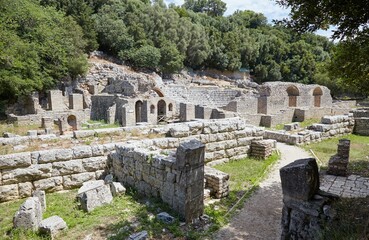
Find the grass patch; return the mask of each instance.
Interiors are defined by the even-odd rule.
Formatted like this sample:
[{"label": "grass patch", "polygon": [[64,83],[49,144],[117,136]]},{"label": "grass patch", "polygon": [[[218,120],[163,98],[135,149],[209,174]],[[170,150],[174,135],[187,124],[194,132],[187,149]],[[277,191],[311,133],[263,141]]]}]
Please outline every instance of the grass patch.
[{"label": "grass patch", "polygon": [[112,124],[108,124],[104,121],[106,120],[88,120],[87,123],[83,123],[82,126],[82,128],[89,129],[97,129],[114,128],[119,128],[120,126],[118,122],[116,122]]},{"label": "grass patch", "polygon": [[341,199],[333,203],[332,207],[336,210],[337,216],[335,220],[331,224],[327,224],[323,230],[321,234],[321,239],[328,240],[350,240],[365,239],[369,239],[369,197],[364,198],[349,198]]},{"label": "grass patch", "polygon": [[27,135],[27,132],[30,130],[37,130],[41,129],[40,124],[35,124],[25,125],[19,126],[15,124],[9,124],[5,121],[0,121],[0,137],[2,137],[4,132],[9,132],[18,135]]},{"label": "grass patch", "polygon": [[[320,123],[321,119],[313,118],[311,119],[307,119],[302,122],[299,122],[300,126],[300,128],[305,128],[312,125],[312,124],[319,123]],[[284,130],[284,125],[286,124],[277,124],[276,126],[271,128],[271,129],[276,130]]]},{"label": "grass patch", "polygon": [[343,137],[337,137],[329,139],[319,142],[304,146],[305,149],[308,150],[312,149],[322,163],[321,167],[324,169],[327,169],[329,158],[337,153],[337,146],[339,139],[347,138],[351,141],[349,167],[349,172],[352,174],[356,174],[369,177],[369,161],[368,157],[369,153],[369,137],[351,134]]}]

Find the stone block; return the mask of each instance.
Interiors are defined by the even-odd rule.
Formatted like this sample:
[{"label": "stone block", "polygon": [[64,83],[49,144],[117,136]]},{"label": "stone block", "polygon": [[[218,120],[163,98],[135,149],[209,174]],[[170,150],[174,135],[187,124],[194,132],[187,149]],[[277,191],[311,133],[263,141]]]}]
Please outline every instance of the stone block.
[{"label": "stone block", "polygon": [[101,186],[105,185],[105,184],[104,180],[95,180],[93,181],[88,181],[83,183],[82,186],[83,187],[80,187],[77,193],[77,195],[81,194],[85,192],[96,188]]},{"label": "stone block", "polygon": [[71,161],[59,162],[54,162],[53,165],[53,173],[52,171],[53,176],[62,176],[67,175],[80,173],[85,172],[85,171],[82,164],[82,160],[69,160]]},{"label": "stone block", "polygon": [[181,125],[175,125],[170,128],[169,131],[170,136],[173,137],[180,138],[189,136],[190,132],[190,129],[188,125],[184,124],[179,124]]},{"label": "stone block", "polygon": [[37,137],[37,130],[28,130],[27,132],[27,136],[32,137]]},{"label": "stone block", "polygon": [[31,182],[27,182],[23,183],[19,183],[18,185],[19,195],[20,198],[30,197],[32,195],[33,187],[33,186]]},{"label": "stone block", "polygon": [[63,176],[63,185],[65,189],[70,189],[82,186],[83,183],[95,179],[95,174],[92,172],[88,172],[84,173],[76,174],[71,175]]},{"label": "stone block", "polygon": [[77,146],[79,147],[75,147],[71,148],[73,149],[73,158],[76,159],[92,157],[92,150],[90,146]]},{"label": "stone block", "polygon": [[27,167],[31,165],[31,154],[28,152],[24,152],[26,153],[18,153],[5,155],[1,155],[0,158],[0,170],[5,169],[11,169],[16,168]]},{"label": "stone block", "polygon": [[47,192],[53,192],[63,190],[63,178],[60,176],[56,177],[53,177],[36,181],[33,182],[35,188],[38,189],[43,190]]},{"label": "stone block", "polygon": [[109,185],[103,185],[78,194],[77,198],[79,201],[83,210],[89,212],[91,211],[97,207],[107,204],[111,203],[113,199],[112,193],[111,193]]},{"label": "stone block", "polygon": [[49,164],[42,164],[34,165],[30,167],[26,168],[22,168],[11,170],[3,170],[2,175],[2,180],[4,184],[8,184],[24,182],[29,182],[40,179],[45,178],[51,177],[52,166],[49,162]]},{"label": "stone block", "polygon": [[146,231],[140,231],[142,232],[135,233],[129,236],[128,239],[129,240],[146,240],[148,237],[148,232]]},{"label": "stone block", "polygon": [[45,151],[32,152],[32,158],[37,158],[37,163],[48,163],[56,161],[56,157],[55,150],[43,150]]},{"label": "stone block", "polygon": [[167,224],[171,224],[174,223],[175,219],[174,217],[165,212],[162,212],[157,215],[158,220],[159,220]]},{"label": "stone block", "polygon": [[52,240],[54,236],[55,236],[61,231],[68,228],[66,223],[61,217],[57,216],[52,216],[41,221],[39,225],[39,230],[41,234],[43,234],[47,235],[51,237]]},{"label": "stone block", "polygon": [[122,195],[124,195],[126,191],[126,188],[119,182],[111,182],[110,185],[110,189],[113,196],[114,197]]},{"label": "stone block", "polygon": [[285,200],[292,199],[307,201],[315,195],[319,189],[319,178],[318,167],[315,158],[309,158],[297,160],[287,165],[280,169],[280,174],[283,194]]},{"label": "stone block", "polygon": [[42,210],[41,205],[38,198],[36,197],[30,197],[21,205],[19,209],[16,213],[13,219],[13,224],[14,228],[20,228],[33,230],[37,230],[40,223],[42,219]]},{"label": "stone block", "polygon": [[190,140],[190,141],[179,144],[181,145],[177,148],[176,157],[176,164],[178,168],[184,167],[189,165],[192,166],[196,165],[203,164],[204,160],[205,145],[200,142],[196,140]]},{"label": "stone block", "polygon": [[55,150],[55,157],[57,161],[62,161],[71,160],[73,156],[73,152],[72,149],[57,149],[59,150]]},{"label": "stone block", "polygon": [[12,200],[19,198],[18,187],[18,185],[16,184],[12,184],[10,185],[0,186],[0,202],[4,202]]},{"label": "stone block", "polygon": [[47,207],[46,200],[46,196],[45,191],[41,190],[37,190],[32,193],[32,197],[37,197],[39,199],[43,213],[44,212],[46,211],[46,205]]}]

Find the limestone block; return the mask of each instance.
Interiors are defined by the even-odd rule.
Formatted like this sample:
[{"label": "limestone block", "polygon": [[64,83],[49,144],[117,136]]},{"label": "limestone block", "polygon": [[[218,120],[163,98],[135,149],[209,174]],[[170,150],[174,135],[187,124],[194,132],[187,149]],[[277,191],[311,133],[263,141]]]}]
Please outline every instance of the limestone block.
[{"label": "limestone block", "polygon": [[91,181],[88,181],[83,183],[81,187],[79,189],[77,193],[77,195],[79,195],[85,192],[96,188],[101,186],[105,185],[105,181],[103,180],[95,180]]},{"label": "limestone block", "polygon": [[165,212],[162,212],[157,215],[158,220],[159,220],[167,224],[171,224],[174,223],[175,219],[174,217]]},{"label": "limestone block", "polygon": [[109,144],[104,144],[103,146],[104,148],[104,152],[110,152],[115,150],[116,146],[117,145],[120,143],[107,143]]},{"label": "limestone block", "polygon": [[142,232],[135,233],[129,236],[128,239],[129,240],[146,240],[148,237],[148,232],[146,231],[140,231]]},{"label": "limestone block", "polygon": [[307,201],[315,195],[319,189],[319,178],[318,167],[315,158],[308,158],[306,159],[300,159],[293,162],[280,169],[280,174],[284,199],[286,200],[293,199]]},{"label": "limestone block", "polygon": [[105,170],[99,170],[95,171],[95,179],[103,179],[106,174]]},{"label": "limestone block", "polygon": [[62,162],[54,162],[53,164],[53,168],[52,175],[55,176],[62,176],[72,174],[80,173],[85,172],[85,171],[82,165],[82,160],[78,160],[73,160]]},{"label": "limestone block", "polygon": [[33,186],[31,182],[27,182],[23,183],[19,183],[18,186],[19,193],[19,197],[22,198],[28,197],[32,195]]},{"label": "limestone block", "polygon": [[36,155],[38,154],[37,160],[38,159],[37,163],[48,163],[56,161],[56,157],[55,150],[43,150],[45,151],[33,152],[32,155],[36,154]]},{"label": "limestone block", "polygon": [[126,191],[126,188],[119,182],[111,182],[110,185],[110,189],[113,196],[114,197],[122,195],[124,195]]},{"label": "limestone block", "polygon": [[76,159],[92,157],[92,150],[90,146],[79,146],[71,148],[73,149],[73,158]]},{"label": "limestone block", "polygon": [[93,172],[99,170],[104,170],[107,164],[107,158],[106,156],[102,156],[100,157],[95,157],[87,158],[82,160],[82,165],[85,170],[89,172]]},{"label": "limestone block", "polygon": [[32,193],[32,197],[37,197],[39,199],[43,213],[44,212],[46,211],[46,205],[47,207],[46,200],[46,196],[45,191],[41,190],[37,190]]},{"label": "limestone block", "polygon": [[14,228],[21,228],[26,229],[37,230],[40,223],[42,219],[42,210],[41,205],[38,198],[36,197],[30,197],[21,205],[19,209],[16,213],[13,220],[13,224]]},{"label": "limestone block", "polygon": [[18,153],[6,155],[1,155],[0,158],[0,170],[3,169],[10,169],[14,168],[27,167],[31,165],[31,154],[28,152],[24,152],[26,153]]},{"label": "limestone block", "polygon": [[71,160],[73,156],[73,153],[72,149],[59,149],[55,151],[55,157],[57,161],[62,161]]},{"label": "limestone block", "polygon": [[182,124],[178,124],[180,125],[175,125],[170,128],[169,131],[170,136],[173,137],[180,138],[189,136],[190,132],[190,129],[188,125]]},{"label": "limestone block", "polygon": [[27,136],[33,137],[37,137],[37,130],[28,130],[27,132]]},{"label": "limestone block", "polygon": [[11,184],[13,185],[8,185],[0,186],[0,202],[4,202],[9,201],[15,199],[17,199],[19,196],[18,189],[18,185],[16,184]]},{"label": "limestone block", "polygon": [[79,201],[83,210],[89,212],[96,208],[105,204],[110,204],[113,199],[113,197],[111,193],[109,185],[105,185],[99,186],[97,187],[87,191],[78,194],[77,198]]},{"label": "limestone block", "polygon": [[61,176],[57,176],[59,177],[53,177],[36,181],[33,182],[35,188],[38,189],[43,190],[47,192],[53,192],[63,190],[63,180]]},{"label": "limestone block", "polygon": [[224,122],[222,121],[218,123],[218,132],[220,133],[225,132],[229,132],[237,130],[237,128],[238,128],[236,123],[231,121],[228,121]]},{"label": "limestone block", "polygon": [[95,135],[95,131],[93,130],[75,130],[77,131],[73,131],[73,137],[77,139],[89,137],[91,137]]},{"label": "limestone block", "polygon": [[183,167],[187,165],[188,164],[194,165],[199,164],[204,162],[204,152],[205,146],[200,142],[196,140],[190,140],[192,141],[185,142],[180,144],[180,145],[177,149],[176,156],[177,160],[176,163],[178,167]]},{"label": "limestone block", "polygon": [[189,122],[188,125],[190,133],[190,135],[197,135],[202,133],[203,129],[203,123],[201,122]]},{"label": "limestone block", "polygon": [[65,189],[70,189],[82,186],[83,183],[88,181],[90,180],[94,180],[95,178],[95,174],[92,172],[87,172],[85,173],[75,174],[71,175],[63,176],[63,185]]},{"label": "limestone block", "polygon": [[48,164],[42,164],[34,165],[30,167],[26,168],[22,168],[11,170],[3,170],[2,175],[2,180],[4,184],[8,184],[24,182],[30,182],[34,180],[51,177],[52,166],[49,162]]},{"label": "limestone block", "polygon": [[51,236],[52,240],[54,236],[55,236],[61,231],[65,229],[67,229],[67,225],[65,221],[60,217],[55,215],[55,216],[50,217],[45,219],[40,222],[39,226],[39,230],[41,234],[45,234]]},{"label": "limestone block", "polygon": [[218,133],[219,129],[219,127],[217,123],[215,122],[205,122],[204,124],[203,133],[206,134],[214,134]]},{"label": "limestone block", "polygon": [[168,140],[165,138],[161,138],[159,139],[154,139],[153,141],[155,146],[160,148],[163,149],[167,149],[169,147],[168,144]]},{"label": "limestone block", "polygon": [[92,154],[93,157],[102,156],[104,155],[104,146],[102,145],[93,145],[91,146]]}]

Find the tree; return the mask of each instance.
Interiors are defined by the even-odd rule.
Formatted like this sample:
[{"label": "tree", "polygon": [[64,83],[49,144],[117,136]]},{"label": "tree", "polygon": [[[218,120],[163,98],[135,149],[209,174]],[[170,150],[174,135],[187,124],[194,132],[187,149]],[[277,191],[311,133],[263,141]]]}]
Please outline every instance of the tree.
[{"label": "tree", "polygon": [[183,5],[182,6],[187,9],[195,12],[206,13],[211,16],[223,16],[223,15],[227,8],[226,7],[226,3],[220,0],[185,0]]}]

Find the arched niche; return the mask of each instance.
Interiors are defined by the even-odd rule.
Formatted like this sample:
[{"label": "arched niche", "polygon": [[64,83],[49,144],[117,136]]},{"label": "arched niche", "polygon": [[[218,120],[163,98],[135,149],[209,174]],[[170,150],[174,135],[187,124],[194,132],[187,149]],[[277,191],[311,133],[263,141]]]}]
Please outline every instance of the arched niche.
[{"label": "arched niche", "polygon": [[293,85],[292,85],[288,87],[286,91],[287,91],[288,97],[288,106],[291,107],[297,107],[297,99],[299,95],[299,91],[297,87]]},{"label": "arched niche", "polygon": [[316,87],[313,92],[314,100],[314,107],[320,107],[321,105],[321,97],[323,94],[323,92],[321,88],[320,87]]},{"label": "arched niche", "polygon": [[139,102],[138,100],[135,104],[135,117],[136,123],[141,122],[142,122],[143,114],[143,102],[139,100]]},{"label": "arched niche", "polygon": [[158,122],[161,122],[165,120],[166,114],[166,102],[163,100],[159,100],[157,104],[157,108]]},{"label": "arched niche", "polygon": [[67,122],[69,126],[73,129],[73,131],[77,130],[77,120],[75,115],[69,115],[67,118]]}]

